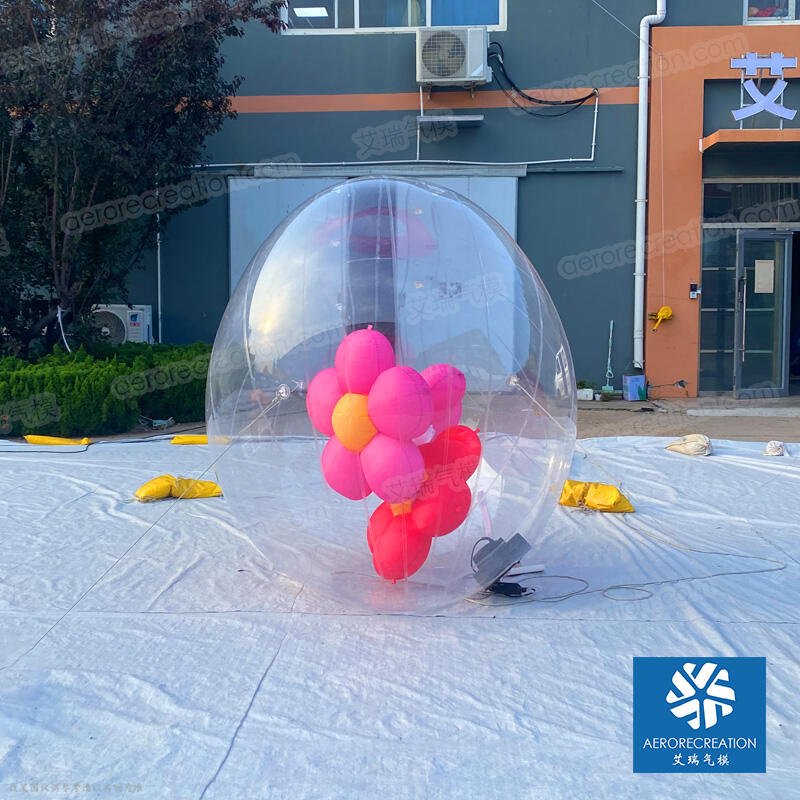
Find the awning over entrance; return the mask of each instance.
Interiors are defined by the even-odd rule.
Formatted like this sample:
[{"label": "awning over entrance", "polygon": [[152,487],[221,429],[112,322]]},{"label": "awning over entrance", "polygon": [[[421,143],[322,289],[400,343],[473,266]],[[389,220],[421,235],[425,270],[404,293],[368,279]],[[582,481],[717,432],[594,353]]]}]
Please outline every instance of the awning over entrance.
[{"label": "awning over entrance", "polygon": [[716,152],[727,150],[732,150],[757,144],[766,146],[777,145],[784,147],[788,145],[800,145],[800,129],[720,129],[700,140],[700,152],[704,153],[712,149]]}]

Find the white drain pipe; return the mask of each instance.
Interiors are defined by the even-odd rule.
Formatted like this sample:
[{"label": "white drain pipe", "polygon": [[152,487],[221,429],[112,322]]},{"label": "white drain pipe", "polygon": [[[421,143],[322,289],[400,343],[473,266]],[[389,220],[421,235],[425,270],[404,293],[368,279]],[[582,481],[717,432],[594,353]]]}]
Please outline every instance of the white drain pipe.
[{"label": "white drain pipe", "polygon": [[657,9],[655,14],[645,16],[640,22],[638,134],[636,216],[634,286],[634,331],[633,340],[634,354],[633,359],[634,367],[643,369],[644,363],[645,266],[647,199],[648,136],[649,132],[648,117],[649,85],[650,76],[649,72],[650,28],[663,22],[666,16],[667,0],[657,0]]}]

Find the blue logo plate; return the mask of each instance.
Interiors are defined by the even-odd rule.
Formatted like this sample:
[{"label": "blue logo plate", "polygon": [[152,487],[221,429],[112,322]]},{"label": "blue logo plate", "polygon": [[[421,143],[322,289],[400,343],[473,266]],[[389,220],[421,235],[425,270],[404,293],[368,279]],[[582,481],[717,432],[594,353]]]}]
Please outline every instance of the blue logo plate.
[{"label": "blue logo plate", "polygon": [[635,773],[658,772],[766,772],[766,659],[731,657],[641,658],[636,656],[633,660],[633,699],[634,713],[633,736],[633,769]]}]

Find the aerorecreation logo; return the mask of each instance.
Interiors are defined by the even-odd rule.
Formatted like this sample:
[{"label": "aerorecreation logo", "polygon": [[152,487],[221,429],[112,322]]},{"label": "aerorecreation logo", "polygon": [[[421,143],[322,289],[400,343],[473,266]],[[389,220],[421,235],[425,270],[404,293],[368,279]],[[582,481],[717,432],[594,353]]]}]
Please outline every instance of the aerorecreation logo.
[{"label": "aerorecreation logo", "polygon": [[765,722],[766,718],[766,662],[764,658],[634,658],[634,681],[633,772],[766,772]]},{"label": "aerorecreation logo", "polygon": [[[671,713],[681,720],[688,717],[687,722],[692,729],[697,730],[702,726],[706,729],[716,726],[718,718],[718,709],[724,717],[732,713],[735,690],[728,684],[729,675],[727,670],[719,668],[716,663],[707,662],[698,669],[696,663],[686,662],[682,669],[676,670],[672,678],[673,689],[667,694],[666,701],[671,704]],[[700,703],[704,691],[706,696]]]}]

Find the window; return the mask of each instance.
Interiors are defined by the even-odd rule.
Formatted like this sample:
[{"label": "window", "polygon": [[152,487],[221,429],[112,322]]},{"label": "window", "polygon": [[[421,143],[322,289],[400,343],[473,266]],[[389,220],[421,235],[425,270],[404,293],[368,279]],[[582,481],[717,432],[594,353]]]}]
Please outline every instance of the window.
[{"label": "window", "polygon": [[744,17],[746,23],[755,24],[763,24],[790,23],[798,21],[800,12],[800,1],[796,0],[744,0]]},{"label": "window", "polygon": [[746,182],[738,183],[706,182],[704,186],[704,211],[703,220],[705,224],[751,224],[774,225],[778,223],[800,223],[800,184],[785,182]]},{"label": "window", "polygon": [[506,8],[507,0],[293,0],[288,10],[284,9],[284,18],[289,27],[286,33],[337,33],[407,31],[423,26],[455,26],[484,25],[496,30],[505,28]]},{"label": "window", "polygon": [[500,24],[500,10],[498,0],[432,0],[432,25],[437,26],[482,25],[491,26]]}]

